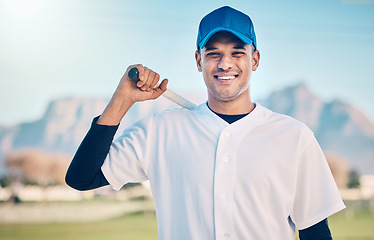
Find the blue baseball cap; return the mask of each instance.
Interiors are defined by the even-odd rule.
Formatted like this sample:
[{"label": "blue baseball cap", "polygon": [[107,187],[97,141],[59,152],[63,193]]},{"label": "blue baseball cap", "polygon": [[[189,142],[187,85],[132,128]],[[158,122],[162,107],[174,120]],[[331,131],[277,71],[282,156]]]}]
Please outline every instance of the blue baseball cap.
[{"label": "blue baseball cap", "polygon": [[222,31],[226,31],[232,33],[240,39],[245,43],[250,45],[253,44],[255,49],[257,48],[256,38],[254,28],[252,21],[249,16],[239,11],[228,6],[224,6],[213,11],[206,15],[201,21],[199,25],[197,40],[197,49],[202,49],[211,37],[216,33]]}]

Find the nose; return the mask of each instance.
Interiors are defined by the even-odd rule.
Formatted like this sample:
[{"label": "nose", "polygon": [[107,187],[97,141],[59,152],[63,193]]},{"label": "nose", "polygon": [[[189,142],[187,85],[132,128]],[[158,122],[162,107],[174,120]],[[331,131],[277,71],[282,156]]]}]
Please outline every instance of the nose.
[{"label": "nose", "polygon": [[233,62],[231,57],[227,55],[222,55],[220,59],[218,64],[218,68],[222,69],[223,70],[228,70],[232,68],[233,66]]}]

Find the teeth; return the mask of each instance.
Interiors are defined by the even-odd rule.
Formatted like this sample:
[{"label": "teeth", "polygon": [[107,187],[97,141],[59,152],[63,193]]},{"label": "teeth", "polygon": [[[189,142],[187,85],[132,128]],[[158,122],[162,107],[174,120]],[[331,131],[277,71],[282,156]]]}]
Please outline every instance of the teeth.
[{"label": "teeth", "polygon": [[217,77],[218,79],[223,80],[230,80],[235,78],[235,76],[223,76],[221,77]]}]

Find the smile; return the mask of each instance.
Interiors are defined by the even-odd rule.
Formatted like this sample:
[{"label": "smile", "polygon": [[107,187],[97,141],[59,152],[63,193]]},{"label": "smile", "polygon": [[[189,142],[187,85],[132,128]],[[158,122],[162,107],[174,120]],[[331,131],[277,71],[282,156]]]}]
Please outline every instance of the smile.
[{"label": "smile", "polygon": [[222,81],[224,82],[233,80],[239,76],[237,75],[232,75],[222,76],[214,75],[214,76],[217,80]]},{"label": "smile", "polygon": [[231,80],[237,77],[235,76],[220,76],[222,77],[217,77],[218,79],[223,80]]}]

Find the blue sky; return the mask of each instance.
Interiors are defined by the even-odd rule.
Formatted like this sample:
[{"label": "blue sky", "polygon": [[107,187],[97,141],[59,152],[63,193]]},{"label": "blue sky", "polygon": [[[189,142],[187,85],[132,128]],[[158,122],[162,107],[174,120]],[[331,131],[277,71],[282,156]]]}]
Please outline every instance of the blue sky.
[{"label": "blue sky", "polygon": [[194,54],[198,23],[203,16],[212,10],[225,5],[229,5],[250,15],[254,23],[261,57],[259,69],[254,73],[251,84],[252,100],[267,97],[272,91],[284,88],[302,81],[317,95],[327,101],[338,98],[351,103],[365,113],[374,122],[374,72],[374,0],[347,0],[283,1],[271,0],[267,1],[235,0],[230,1],[208,0],[201,1],[101,0],[0,0],[0,125],[12,125],[25,121],[32,121],[41,117],[49,101],[66,97],[110,97],[127,66],[134,63],[141,63],[159,72],[161,76],[169,78],[169,88],[179,92],[195,90],[206,90],[202,78],[195,66]]}]

